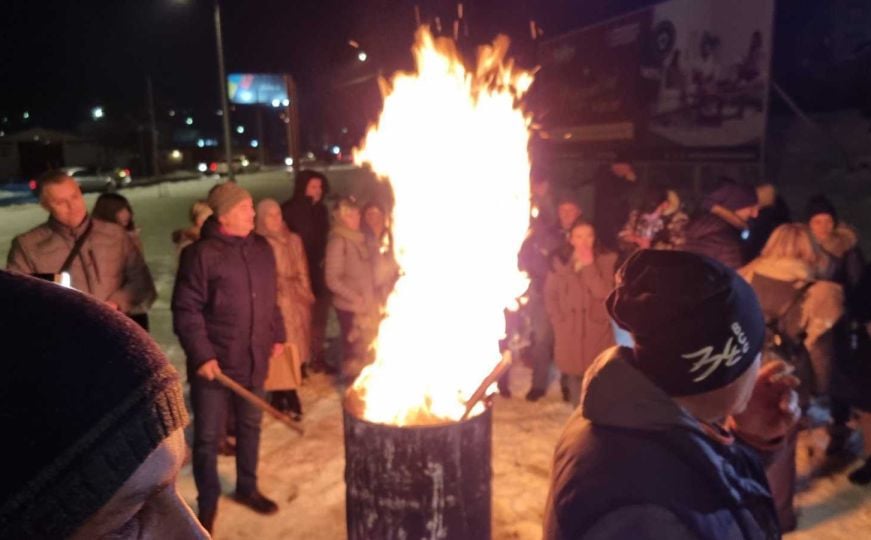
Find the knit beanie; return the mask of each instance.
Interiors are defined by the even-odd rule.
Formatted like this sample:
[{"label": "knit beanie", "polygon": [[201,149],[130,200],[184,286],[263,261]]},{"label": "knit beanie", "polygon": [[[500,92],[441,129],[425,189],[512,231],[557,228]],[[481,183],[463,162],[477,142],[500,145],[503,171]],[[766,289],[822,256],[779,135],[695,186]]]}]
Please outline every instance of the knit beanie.
[{"label": "knit beanie", "polygon": [[168,436],[188,422],[179,376],[151,338],[129,319],[83,293],[23,275],[0,271],[0,326],[5,337],[0,388],[0,425],[3,431],[3,458],[0,463],[0,538],[64,538],[70,536],[100,509]]},{"label": "knit beanie", "polygon": [[716,205],[721,206],[729,210],[734,211],[753,206],[758,205],[758,196],[757,191],[753,187],[741,184],[729,179],[724,179],[722,185],[711,193],[704,199],[703,206],[709,210]]},{"label": "knit beanie", "polygon": [[828,198],[821,194],[819,194],[809,198],[805,211],[806,222],[815,216],[821,214],[829,214],[836,223],[838,222],[838,217],[837,210]]},{"label": "knit beanie", "polygon": [[208,195],[207,203],[217,217],[219,217],[230,211],[233,207],[247,198],[252,198],[249,192],[234,182],[228,181],[212,188]]},{"label": "knit beanie", "polygon": [[640,250],[629,258],[619,272],[618,286],[606,300],[607,309],[619,326],[630,332],[635,340],[635,366],[670,396],[686,396],[704,393],[727,385],[735,380],[751,366],[763,344],[765,329],[762,311],[753,288],[732,270],[711,258],[687,252],[658,250]]}]

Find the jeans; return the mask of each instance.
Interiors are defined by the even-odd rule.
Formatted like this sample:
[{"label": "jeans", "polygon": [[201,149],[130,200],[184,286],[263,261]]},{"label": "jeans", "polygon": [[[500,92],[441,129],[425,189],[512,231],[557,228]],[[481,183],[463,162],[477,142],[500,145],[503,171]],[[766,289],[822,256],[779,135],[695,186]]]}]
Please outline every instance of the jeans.
[{"label": "jeans", "polygon": [[[217,468],[218,445],[224,437],[226,416],[231,406],[236,415],[236,471],[237,475],[236,492],[243,495],[251,494],[257,490],[257,470],[262,412],[259,409],[216,382],[197,377],[191,383],[191,398],[194,415],[193,471],[198,493],[199,514],[215,511],[221,491]],[[247,388],[262,398],[265,394],[262,388]]]},{"label": "jeans", "polygon": [[531,343],[528,350],[532,366],[532,379],[531,390],[546,391],[550,381],[550,371],[553,358],[554,337],[552,326],[545,308],[543,295],[536,291],[531,293],[527,307],[530,324],[532,332]]}]

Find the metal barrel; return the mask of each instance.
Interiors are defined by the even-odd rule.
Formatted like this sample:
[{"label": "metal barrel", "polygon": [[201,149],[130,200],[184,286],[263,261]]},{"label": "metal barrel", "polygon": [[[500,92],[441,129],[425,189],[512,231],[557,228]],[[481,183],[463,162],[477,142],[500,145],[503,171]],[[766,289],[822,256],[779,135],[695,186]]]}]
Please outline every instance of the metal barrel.
[{"label": "metal barrel", "polygon": [[437,539],[441,540],[460,539],[486,540],[491,538],[491,483],[492,411],[489,407],[484,413],[464,421],[439,425],[403,427],[371,423],[344,410],[346,506],[347,531],[349,540]]}]

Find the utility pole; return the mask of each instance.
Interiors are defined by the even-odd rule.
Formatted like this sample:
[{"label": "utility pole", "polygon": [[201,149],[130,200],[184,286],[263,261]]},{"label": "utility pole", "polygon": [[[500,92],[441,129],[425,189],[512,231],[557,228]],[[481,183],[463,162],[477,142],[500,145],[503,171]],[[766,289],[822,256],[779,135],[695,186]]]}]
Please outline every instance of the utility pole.
[{"label": "utility pole", "polygon": [[266,148],[263,121],[263,105],[256,105],[257,133],[258,153],[260,166],[263,167],[266,165]]},{"label": "utility pole", "polygon": [[147,86],[147,96],[146,94],[149,122],[150,146],[151,150],[150,161],[152,177],[157,177],[160,173],[159,169],[158,150],[158,133],[156,125],[154,100],[152,80],[149,75],[146,80]]},{"label": "utility pole", "polygon": [[230,115],[224,57],[220,5],[218,1],[216,0],[214,6],[214,18],[217,54],[219,73],[220,95],[222,110],[223,135],[224,141],[226,162],[228,170],[228,179],[235,182],[235,175],[233,169],[233,162],[232,145],[230,125]]},{"label": "utility pole", "polygon": [[293,77],[289,75],[285,75],[285,80],[289,102],[286,112],[287,117],[286,128],[288,152],[293,161],[293,170],[295,174],[300,170],[299,110],[298,95],[296,84]]}]

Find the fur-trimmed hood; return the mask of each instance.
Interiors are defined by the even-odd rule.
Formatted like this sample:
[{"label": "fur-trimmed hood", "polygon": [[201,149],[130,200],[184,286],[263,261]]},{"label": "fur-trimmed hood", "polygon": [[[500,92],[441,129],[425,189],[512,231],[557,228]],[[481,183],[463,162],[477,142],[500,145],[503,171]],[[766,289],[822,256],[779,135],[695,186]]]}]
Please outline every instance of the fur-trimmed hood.
[{"label": "fur-trimmed hood", "polygon": [[843,223],[839,223],[829,237],[823,241],[819,241],[821,248],[829,254],[840,259],[849,251],[855,248],[858,243],[858,235],[852,227]]},{"label": "fur-trimmed hood", "polygon": [[813,283],[808,289],[802,308],[801,326],[805,329],[807,336],[805,342],[808,347],[812,346],[820,337],[833,327],[844,314],[844,289],[838,284],[830,281],[816,280],[816,273],[811,265],[798,259],[788,258],[760,257],[739,270],[739,274],[748,282],[752,282],[753,276],[757,274],[780,281],[793,282],[796,289],[803,287],[809,283]]}]

